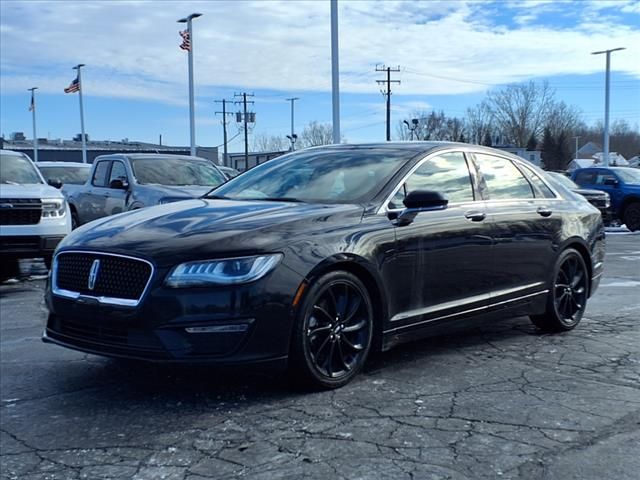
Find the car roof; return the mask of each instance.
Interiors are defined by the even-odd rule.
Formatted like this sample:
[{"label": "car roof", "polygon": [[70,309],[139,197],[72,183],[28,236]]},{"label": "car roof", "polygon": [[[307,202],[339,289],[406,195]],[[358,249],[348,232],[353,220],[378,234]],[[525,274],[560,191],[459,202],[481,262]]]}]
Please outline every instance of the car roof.
[{"label": "car roof", "polygon": [[205,161],[210,162],[210,160],[201,157],[186,155],[169,154],[149,153],[136,153],[132,154],[126,153],[112,153],[114,154],[101,155],[95,158],[96,160],[100,159],[115,158],[125,158],[133,160],[140,159],[161,160],[165,160],[168,158],[177,159],[194,160]]},{"label": "car roof", "polygon": [[91,164],[78,162],[56,161],[40,161],[34,162],[37,166],[50,167],[78,167],[91,168]]}]

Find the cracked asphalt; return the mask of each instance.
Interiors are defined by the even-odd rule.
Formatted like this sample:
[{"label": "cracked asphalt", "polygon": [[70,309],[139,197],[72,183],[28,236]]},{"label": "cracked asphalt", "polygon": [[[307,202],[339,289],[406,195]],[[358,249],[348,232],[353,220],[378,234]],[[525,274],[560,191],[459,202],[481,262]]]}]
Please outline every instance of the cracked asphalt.
[{"label": "cracked asphalt", "polygon": [[42,298],[43,279],[0,286],[0,479],[142,479],[193,480],[216,479],[512,479],[638,479],[640,463],[640,234],[609,234],[606,272],[597,295],[591,299],[583,322],[572,332],[554,335],[541,334],[524,318],[513,318],[497,324],[478,326],[402,346],[373,359],[356,381],[337,391],[305,393],[291,389],[282,375],[246,371],[222,372],[209,368],[140,365],[83,354],[40,342],[46,314]]}]

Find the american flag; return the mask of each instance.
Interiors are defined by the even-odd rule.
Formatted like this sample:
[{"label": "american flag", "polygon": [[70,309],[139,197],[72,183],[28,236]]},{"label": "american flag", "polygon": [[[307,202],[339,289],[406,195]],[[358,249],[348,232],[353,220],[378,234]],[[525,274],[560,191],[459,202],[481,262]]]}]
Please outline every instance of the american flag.
[{"label": "american flag", "polygon": [[34,111],[35,109],[35,104],[34,93],[32,90],[31,95],[31,100],[29,108],[29,111]]},{"label": "american flag", "polygon": [[184,50],[189,51],[191,50],[191,44],[189,32],[188,30],[183,30],[185,31],[179,31],[179,34],[182,38],[182,42],[180,46],[180,48]]},{"label": "american flag", "polygon": [[66,93],[74,93],[79,91],[80,89],[80,83],[78,77],[76,77],[64,91]]}]

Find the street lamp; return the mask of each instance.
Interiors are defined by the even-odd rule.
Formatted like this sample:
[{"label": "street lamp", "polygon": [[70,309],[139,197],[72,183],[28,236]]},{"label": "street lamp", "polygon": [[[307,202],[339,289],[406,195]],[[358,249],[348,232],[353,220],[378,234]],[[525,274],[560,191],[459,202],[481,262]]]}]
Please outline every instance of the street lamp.
[{"label": "street lamp", "polygon": [[415,118],[411,120],[411,126],[407,120],[402,121],[407,127],[410,132],[410,139],[413,140],[414,138],[414,132],[417,128],[419,123],[418,119]]},{"label": "street lamp", "polygon": [[194,98],[193,75],[193,45],[192,24],[192,20],[201,16],[203,14],[197,13],[192,13],[192,14],[177,21],[179,23],[186,23],[189,43],[188,48],[188,60],[189,82],[189,98],[190,120],[190,154],[195,157],[196,154],[195,130],[194,107]]},{"label": "street lamp", "polygon": [[35,95],[35,91],[39,87],[33,87],[28,89],[31,93],[30,111],[32,112],[33,134],[33,141],[34,161],[38,163],[38,142],[36,128],[36,114]]},{"label": "street lamp", "polygon": [[289,139],[291,144],[290,149],[292,151],[296,150],[295,149],[295,144],[297,140],[298,137],[297,134],[292,133],[291,135],[286,135],[286,139],[287,137]]},{"label": "street lamp", "polygon": [[606,54],[606,70],[605,93],[605,109],[604,132],[604,141],[603,162],[604,166],[609,166],[609,107],[610,85],[610,56],[611,52],[623,50],[626,48],[622,47],[616,48],[602,51],[591,52],[592,55]]}]

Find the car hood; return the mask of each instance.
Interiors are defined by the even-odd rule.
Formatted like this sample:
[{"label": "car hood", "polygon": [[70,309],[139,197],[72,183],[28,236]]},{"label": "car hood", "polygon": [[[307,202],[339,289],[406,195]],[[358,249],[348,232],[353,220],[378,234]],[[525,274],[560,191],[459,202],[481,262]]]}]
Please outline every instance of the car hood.
[{"label": "car hood", "polygon": [[21,184],[17,185],[9,184],[2,184],[0,191],[0,198],[19,198],[23,199],[28,198],[54,198],[59,199],[64,198],[59,190],[47,184]]},{"label": "car hood", "polygon": [[137,187],[147,190],[151,190],[161,198],[176,199],[174,200],[195,198],[200,197],[210,191],[214,187],[208,186],[173,186],[157,184],[142,184]]},{"label": "car hood", "polygon": [[265,252],[281,251],[289,244],[302,237],[361,222],[364,208],[359,205],[328,205],[285,202],[194,199],[127,212],[91,222],[73,231],[61,244],[62,249],[84,249],[142,256],[153,260],[158,264],[174,264],[182,261]]},{"label": "car hood", "polygon": [[607,197],[608,193],[603,191],[591,189],[586,189],[581,188],[577,189],[573,189],[574,192],[584,196],[587,197]]}]

